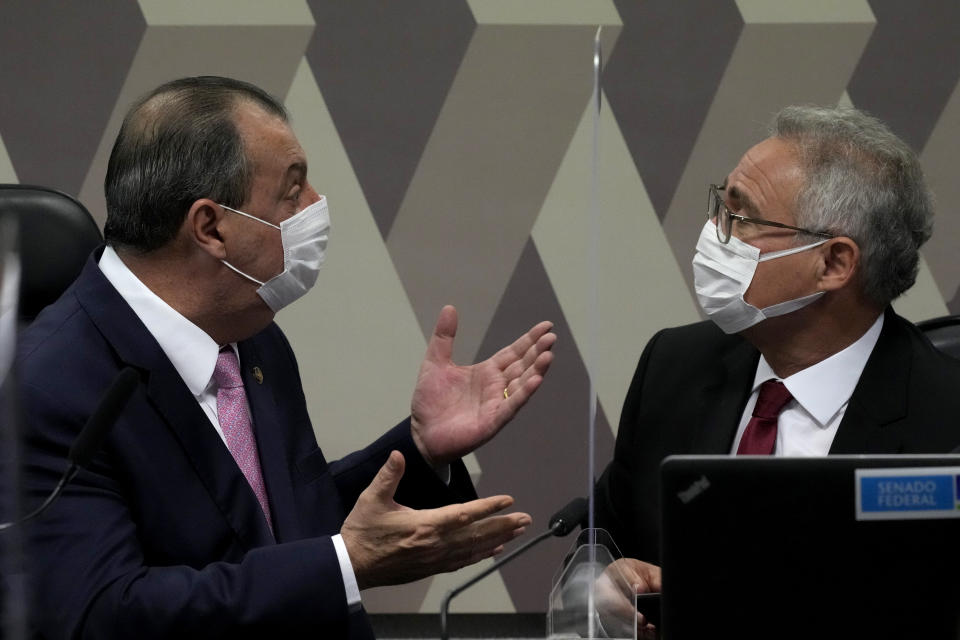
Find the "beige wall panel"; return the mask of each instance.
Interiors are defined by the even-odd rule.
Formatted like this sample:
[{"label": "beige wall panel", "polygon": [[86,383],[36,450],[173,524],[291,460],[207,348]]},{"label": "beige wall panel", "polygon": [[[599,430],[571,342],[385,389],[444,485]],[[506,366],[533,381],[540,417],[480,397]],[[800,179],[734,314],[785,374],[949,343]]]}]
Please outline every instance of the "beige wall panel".
[{"label": "beige wall panel", "polygon": [[308,406],[319,443],[330,460],[367,445],[407,415],[417,371],[426,346],[423,337],[320,92],[304,58],[285,102],[292,113],[294,129],[308,157],[311,185],[328,197],[332,227],[327,262],[313,291],[277,316],[296,353]]},{"label": "beige wall panel", "polygon": [[431,577],[404,585],[372,588],[362,591],[362,603],[365,610],[369,613],[375,614],[380,613],[416,613],[420,611],[427,593],[433,580]]},{"label": "beige wall panel", "polygon": [[462,459],[469,474],[475,483],[479,479],[482,474],[478,461],[474,453],[470,453],[463,457]]},{"label": "beige wall panel", "polygon": [[847,23],[852,22],[871,23],[875,22],[875,16],[866,0],[736,0],[736,4],[746,24],[775,23]]},{"label": "beige wall panel", "polygon": [[957,84],[921,155],[921,162],[924,168],[929,186],[935,196],[935,209],[934,230],[932,238],[924,247],[924,254],[942,295],[948,302],[960,293],[960,264],[957,257],[960,244],[960,172],[957,161],[957,150],[960,139],[960,84]]},{"label": "beige wall panel", "polygon": [[[835,104],[841,95],[870,35],[873,24],[812,24],[789,25],[775,24],[745,25],[664,220],[664,227],[679,262],[686,257],[688,247],[694,242],[705,220],[707,183],[721,181],[733,168],[747,149],[765,137],[765,128],[772,115],[783,106],[796,103]],[[692,271],[688,269],[684,272],[692,289]]]},{"label": "beige wall panel", "polygon": [[148,25],[155,26],[187,25],[230,26],[314,25],[312,13],[304,0],[271,0],[267,2],[260,0],[204,0],[200,2],[193,0],[137,0]]},{"label": "beige wall panel", "polygon": [[[549,187],[590,95],[593,27],[548,27],[480,26],[476,31],[389,235],[388,246],[424,332],[429,331],[442,304],[456,303],[462,319],[454,358],[461,362],[473,360],[505,287],[510,278]],[[608,51],[618,28],[605,29]]]},{"label": "beige wall panel", "polygon": [[621,19],[612,0],[466,0],[478,24],[589,25],[621,25]]},{"label": "beige wall panel", "polygon": [[[499,572],[493,572],[454,600],[450,606],[450,613],[515,613],[516,609],[506,588],[503,578]],[[457,587],[493,564],[494,559],[487,559],[454,572],[442,574],[433,577],[420,609],[420,613],[438,614],[446,593]]]},{"label": "beige wall panel", "polygon": [[[700,316],[685,284],[683,273],[692,258],[694,242],[688,242],[689,254],[680,265],[671,250],[610,109],[605,101],[601,113],[599,168],[600,211],[596,222],[592,220],[591,173],[594,111],[591,104],[586,110],[533,229],[533,237],[578,348],[586,363],[592,359],[596,391],[612,429],[616,431],[624,398],[643,346],[658,329],[698,321]],[[592,256],[591,241],[597,239],[596,252]]]},{"label": "beige wall panel", "polygon": [[144,35],[139,48],[78,197],[89,209],[101,227],[106,216],[103,183],[110,151],[125,113],[133,101],[166,81],[185,76],[210,74],[234,77],[254,83],[278,97],[286,94],[312,32],[313,26],[273,27],[173,27],[150,27]]},{"label": "beige wall panel", "polygon": [[919,272],[914,286],[893,303],[895,310],[901,315],[914,322],[942,316],[948,314],[948,309],[926,262],[921,255]]},{"label": "beige wall panel", "polygon": [[0,139],[0,183],[17,183],[18,181],[15,170],[11,162],[1,137]]}]

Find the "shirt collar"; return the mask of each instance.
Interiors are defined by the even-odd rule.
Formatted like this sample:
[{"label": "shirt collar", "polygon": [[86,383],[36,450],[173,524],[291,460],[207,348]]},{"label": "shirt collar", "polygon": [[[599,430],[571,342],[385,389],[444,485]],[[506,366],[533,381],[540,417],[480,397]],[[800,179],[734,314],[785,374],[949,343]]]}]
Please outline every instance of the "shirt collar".
[{"label": "shirt collar", "polygon": [[[884,317],[881,313],[868,330],[855,342],[839,352],[786,378],[781,380],[794,398],[821,426],[825,426],[849,400],[859,380],[868,359],[878,340],[883,324]],[[762,354],[758,365],[753,387],[754,393],[764,381],[771,379],[780,379],[774,372]]]},{"label": "shirt collar", "polygon": [[211,381],[219,352],[219,345],[204,331],[174,309],[147,287],[123,262],[111,246],[106,246],[99,261],[99,267],[104,275],[130,306],[149,332],[155,339],[193,395],[199,398]]}]

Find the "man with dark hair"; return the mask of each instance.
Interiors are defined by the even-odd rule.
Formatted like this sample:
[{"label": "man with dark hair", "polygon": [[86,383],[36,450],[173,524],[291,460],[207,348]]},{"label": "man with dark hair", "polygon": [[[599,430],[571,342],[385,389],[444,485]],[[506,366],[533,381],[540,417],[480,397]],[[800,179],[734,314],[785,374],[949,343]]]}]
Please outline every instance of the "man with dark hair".
[{"label": "man with dark hair", "polygon": [[[916,155],[881,122],[853,108],[788,107],[777,115],[769,138],[750,149],[721,184],[708,186],[708,214],[693,257],[695,292],[710,321],[658,332],[644,350],[623,406],[614,458],[597,484],[597,526],[609,529],[624,555],[657,563],[659,556],[659,474],[661,461],[670,454],[717,454],[807,456],[847,453],[945,453],[960,444],[955,416],[960,415],[960,363],[935,350],[917,328],[894,313],[889,303],[913,285],[918,271],[919,249],[931,234],[932,205]],[[633,560],[618,565],[643,589],[659,590],[660,576],[657,566]]]},{"label": "man with dark hair", "polygon": [[175,80],[159,87],[135,103],[124,120],[112,151],[105,180],[105,191],[108,215],[103,234],[110,245],[138,252],[148,252],[163,246],[173,239],[183,220],[183,214],[197,198],[206,197],[231,207],[239,207],[250,192],[253,171],[234,119],[235,104],[241,100],[286,124],[289,117],[283,104],[258,87],[233,79],[208,76]]},{"label": "man with dark hair", "polygon": [[273,319],[276,312],[310,290],[325,255],[329,225],[326,201],[307,180],[307,163],[280,103],[256,87],[228,78],[201,77],[171,81],[136,103],[127,116],[111,155],[107,176],[107,246],[97,251],[75,283],[22,335],[18,361],[26,426],[26,487],[35,498],[49,493],[61,473],[68,449],[118,371],[131,366],[140,378],[133,395],[87,472],[83,470],[31,532],[35,625],[45,638],[120,637],[373,637],[359,595],[367,587],[401,583],[467,565],[496,553],[531,522],[527,514],[494,515],[513,503],[509,495],[477,499],[460,458],[494,436],[537,389],[550,364],[555,336],[544,321],[488,360],[466,368],[450,362],[458,317],[452,307],[443,308],[419,373],[411,416],[364,450],[329,464],[316,445],[293,352]]}]

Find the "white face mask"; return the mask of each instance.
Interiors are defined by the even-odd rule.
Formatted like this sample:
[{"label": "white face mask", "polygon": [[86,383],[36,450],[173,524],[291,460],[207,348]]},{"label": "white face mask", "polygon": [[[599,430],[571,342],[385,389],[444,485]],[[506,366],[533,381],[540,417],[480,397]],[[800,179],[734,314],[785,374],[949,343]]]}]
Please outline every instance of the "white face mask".
[{"label": "white face mask", "polygon": [[826,239],[807,245],[761,255],[759,249],[732,236],[727,244],[722,244],[717,237],[714,222],[707,221],[699,237],[693,262],[695,290],[699,304],[706,314],[727,334],[737,333],[757,324],[765,319],[790,313],[806,306],[823,295],[822,291],[760,309],[746,302],[744,296],[751,283],[759,263],[807,250],[825,243]]},{"label": "white face mask", "polygon": [[273,311],[277,312],[304,295],[316,282],[319,270],[324,262],[329,233],[330,221],[326,197],[321,195],[319,200],[286,219],[278,226],[251,215],[223,205],[218,206],[280,230],[284,261],[284,271],[263,283],[223,260],[223,264],[246,278],[259,285],[257,293]]}]

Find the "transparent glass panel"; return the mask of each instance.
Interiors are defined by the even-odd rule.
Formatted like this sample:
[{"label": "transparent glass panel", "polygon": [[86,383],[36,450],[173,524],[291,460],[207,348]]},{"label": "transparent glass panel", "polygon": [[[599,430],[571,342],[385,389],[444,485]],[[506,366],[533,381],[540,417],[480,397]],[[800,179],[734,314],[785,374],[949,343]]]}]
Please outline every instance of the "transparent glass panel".
[{"label": "transparent glass panel", "polygon": [[[17,309],[20,281],[20,263],[17,249],[18,229],[15,218],[11,216],[0,216],[0,523],[16,519],[20,512],[19,489],[19,446],[15,380],[12,366],[15,350],[18,319]],[[15,640],[26,637],[25,621],[23,545],[19,526],[0,529],[0,637]]]},{"label": "transparent glass panel", "polygon": [[616,562],[622,556],[609,534],[602,529],[586,529],[581,532],[557,573],[551,590],[547,621],[547,639],[574,638],[602,638],[637,639],[637,608],[632,586],[621,573]]}]

